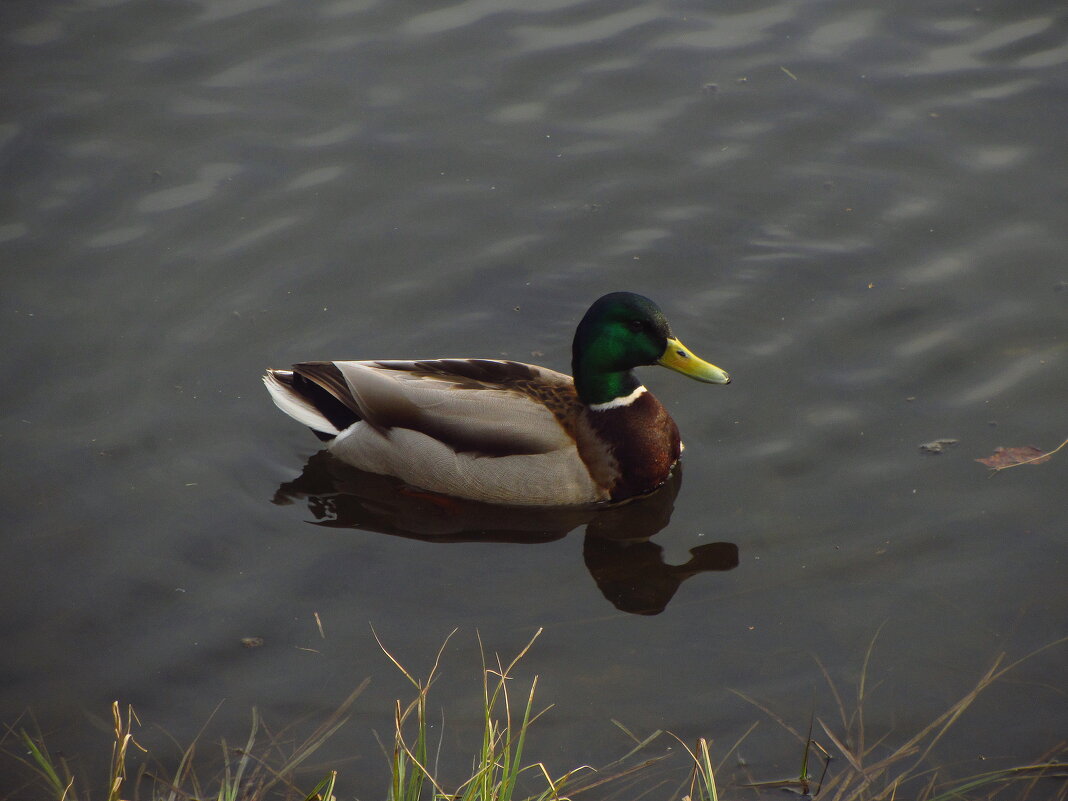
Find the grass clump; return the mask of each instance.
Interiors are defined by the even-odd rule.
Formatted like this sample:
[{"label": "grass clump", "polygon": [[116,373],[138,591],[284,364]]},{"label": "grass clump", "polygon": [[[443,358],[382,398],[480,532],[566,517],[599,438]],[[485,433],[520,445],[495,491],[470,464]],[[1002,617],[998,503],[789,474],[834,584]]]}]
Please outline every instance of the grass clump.
[{"label": "grass clump", "polygon": [[[455,631],[443,642],[425,679],[418,679],[378,640],[382,651],[416,690],[413,700],[394,704],[392,742],[383,748],[388,764],[388,785],[381,797],[388,801],[569,801],[578,798],[648,799],[652,801],[718,801],[723,793],[723,764],[757,726],[755,722],[714,766],[711,741],[700,737],[693,748],[679,740],[687,756],[688,778],[671,788],[677,778],[649,786],[650,768],[678,751],[663,753],[636,765],[627,762],[634,754],[645,753],[662,731],[641,739],[616,723],[636,744],[626,756],[594,773],[586,765],[554,776],[543,762],[529,761],[525,752],[530,728],[549,708],[535,709],[536,677],[517,691],[516,668],[541,634],[540,628],[512,659],[488,658],[481,642],[481,735],[469,769],[451,787],[438,769],[441,743],[432,759],[428,733],[428,700],[445,648]],[[1068,641],[1066,637],[1009,664],[1002,653],[964,695],[919,731],[899,738],[892,731],[875,737],[864,717],[871,698],[869,673],[875,637],[865,653],[854,697],[845,699],[822,664],[818,663],[834,700],[838,719],[824,720],[812,712],[806,732],[799,732],[771,709],[739,691],[735,693],[762,710],[803,744],[799,775],[788,780],[731,782],[729,797],[781,797],[784,789],[802,797],[833,801],[1007,801],[1011,799],[1068,800],[1068,742],[1060,742],[1036,761],[945,781],[930,764],[933,751],[980,694],[1028,658]],[[208,758],[213,771],[205,782],[194,767],[206,761],[195,752],[204,730],[184,750],[171,777],[142,761],[134,767],[136,755],[145,751],[133,736],[140,723],[131,707],[124,714],[118,702],[112,704],[113,740],[110,761],[101,792],[92,796],[86,783],[63,757],[50,753],[41,734],[8,727],[0,751],[20,763],[31,779],[20,792],[36,800],[71,801],[148,799],[152,801],[333,801],[338,772],[319,768],[317,785],[303,790],[296,776],[311,756],[348,721],[351,707],[367,680],[305,740],[291,740],[286,729],[274,734],[254,710],[251,731],[242,747],[232,749],[222,742],[222,760]]]},{"label": "grass clump", "polygon": [[[521,798],[531,801],[568,801],[562,792],[581,767],[554,778],[542,762],[523,764],[524,748],[529,728],[549,707],[535,713],[534,705],[537,677],[532,680],[524,701],[514,709],[508,683],[513,680],[513,671],[541,633],[540,628],[514,658],[506,663],[497,655],[493,664],[488,664],[480,642],[482,657],[482,734],[480,747],[474,758],[469,778],[453,790],[447,791],[428,765],[427,733],[427,696],[439,666],[444,643],[426,680],[417,680],[379,640],[380,648],[416,689],[416,698],[402,709],[400,700],[396,702],[395,728],[391,762],[392,773],[387,801],[510,801]],[[523,774],[530,774],[540,787],[533,795],[517,795],[517,785]]]},{"label": "grass clump", "polygon": [[[491,664],[482,649],[482,738],[467,779],[449,792],[429,763],[427,701],[448,637],[440,648],[428,678],[418,681],[379,641],[383,651],[417,691],[409,704],[395,703],[393,744],[388,754],[390,777],[384,798],[394,801],[568,801],[562,790],[581,768],[553,777],[542,762],[526,763],[524,752],[529,728],[548,708],[535,712],[536,676],[520,699],[515,698],[510,687],[516,667],[541,633],[540,628],[515,657],[506,661],[497,656]],[[123,716],[118,702],[113,702],[114,738],[104,797],[109,801],[144,797],[154,801],[260,801],[271,797],[287,801],[332,801],[338,772],[331,770],[311,790],[301,789],[295,776],[307,759],[348,721],[350,707],[368,682],[364,681],[308,738],[296,745],[285,745],[285,730],[275,735],[267,729],[254,708],[251,731],[243,747],[232,749],[222,740],[222,765],[205,780],[197,773],[197,744],[204,730],[183,751],[172,777],[143,763],[133,767],[131,748],[147,753],[133,737],[134,726],[140,724],[131,706]],[[8,727],[5,754],[20,763],[30,776],[23,790],[56,801],[90,801],[97,796],[64,758],[51,754],[41,733]],[[520,784],[534,785],[533,794],[522,794]]]},{"label": "grass clump", "polygon": [[[197,746],[204,730],[183,750],[173,776],[167,777],[163,770],[144,761],[133,767],[130,746],[147,755],[147,751],[133,737],[134,724],[141,725],[132,707],[128,707],[124,716],[118,701],[112,703],[114,734],[111,759],[103,796],[108,801],[147,798],[153,801],[189,801],[193,799],[214,799],[218,801],[259,801],[266,798],[276,798],[285,801],[329,801],[332,796],[337,771],[328,771],[314,788],[302,791],[297,784],[296,774],[308,758],[347,722],[349,708],[368,683],[364,681],[338,708],[303,741],[295,745],[288,743],[287,730],[271,733],[253,708],[250,733],[243,747],[230,748],[225,739],[220,743],[222,767],[205,780],[196,771]],[[8,727],[5,739],[12,738],[17,742],[17,747],[7,746],[4,754],[25,767],[29,779],[21,792],[38,789],[32,797],[53,799],[57,801],[89,801],[98,797],[84,776],[77,775],[68,761],[50,752],[39,730],[34,734]]]},{"label": "grass clump", "polygon": [[695,750],[691,750],[680,738],[679,741],[690,757],[694,764],[691,770],[689,792],[683,797],[683,801],[719,801],[718,791],[711,759],[709,741],[703,737],[698,739]]},{"label": "grass clump", "polygon": [[[39,732],[34,737],[24,729],[20,729],[16,736],[23,754],[11,753],[12,757],[26,767],[50,796],[63,801],[75,801],[88,796],[88,792],[76,783],[74,774],[66,760],[52,755]],[[127,780],[127,752],[131,744],[139,750],[145,751],[133,738],[133,727],[135,722],[140,726],[132,707],[128,707],[124,718],[120,705],[117,701],[112,704],[114,738],[106,787],[106,801],[120,801],[123,787]],[[8,735],[14,733],[9,728]]]}]

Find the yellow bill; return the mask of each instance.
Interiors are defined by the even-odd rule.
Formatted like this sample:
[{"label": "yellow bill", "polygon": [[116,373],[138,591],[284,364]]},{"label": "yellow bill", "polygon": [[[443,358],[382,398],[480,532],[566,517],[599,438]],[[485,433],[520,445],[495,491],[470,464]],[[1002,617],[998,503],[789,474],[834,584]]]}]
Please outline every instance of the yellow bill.
[{"label": "yellow bill", "polygon": [[707,383],[726,384],[730,382],[730,377],[728,373],[718,367],[703,360],[696,356],[677,339],[669,338],[665,350],[658,360],[658,364],[686,375],[696,380]]}]

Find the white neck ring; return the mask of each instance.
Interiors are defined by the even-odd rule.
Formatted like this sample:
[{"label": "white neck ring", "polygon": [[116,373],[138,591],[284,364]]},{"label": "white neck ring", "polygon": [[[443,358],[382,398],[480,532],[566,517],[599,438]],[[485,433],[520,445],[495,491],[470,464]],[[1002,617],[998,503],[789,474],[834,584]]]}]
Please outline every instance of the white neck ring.
[{"label": "white neck ring", "polygon": [[632,404],[643,394],[648,391],[644,385],[640,385],[628,395],[614,398],[604,403],[590,404],[588,408],[594,411],[603,411],[626,407]]}]

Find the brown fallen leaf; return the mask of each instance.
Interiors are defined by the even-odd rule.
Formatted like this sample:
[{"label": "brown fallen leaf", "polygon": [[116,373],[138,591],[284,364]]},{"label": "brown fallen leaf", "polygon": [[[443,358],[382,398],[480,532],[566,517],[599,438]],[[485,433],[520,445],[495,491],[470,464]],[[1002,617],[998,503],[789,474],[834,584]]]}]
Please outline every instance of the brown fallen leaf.
[{"label": "brown fallen leaf", "polygon": [[1018,447],[997,447],[991,456],[974,460],[991,468],[1000,470],[1012,466],[1026,463],[1039,464],[1050,460],[1051,454],[1033,446],[1022,446]]}]

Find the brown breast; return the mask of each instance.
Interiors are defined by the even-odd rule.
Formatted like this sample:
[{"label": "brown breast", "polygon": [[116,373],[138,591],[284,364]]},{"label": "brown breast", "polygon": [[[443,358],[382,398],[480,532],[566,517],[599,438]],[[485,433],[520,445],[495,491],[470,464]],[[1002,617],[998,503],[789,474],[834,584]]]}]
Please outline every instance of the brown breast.
[{"label": "brown breast", "polygon": [[629,406],[601,411],[584,410],[585,421],[616,462],[615,476],[609,488],[611,499],[615,501],[649,492],[665,482],[680,454],[680,440],[677,426],[667,411],[651,392],[644,392]]}]

